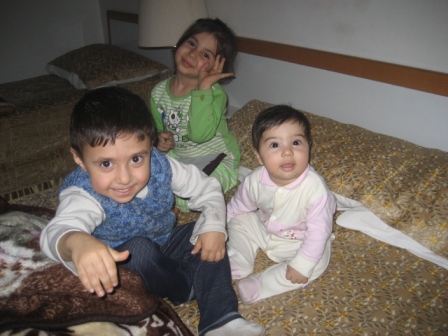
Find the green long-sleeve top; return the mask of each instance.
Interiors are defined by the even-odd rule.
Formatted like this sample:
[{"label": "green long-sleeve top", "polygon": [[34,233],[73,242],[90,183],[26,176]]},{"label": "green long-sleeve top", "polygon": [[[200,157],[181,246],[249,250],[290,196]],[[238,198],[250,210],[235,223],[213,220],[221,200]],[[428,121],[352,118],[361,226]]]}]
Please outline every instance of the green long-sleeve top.
[{"label": "green long-sleeve top", "polygon": [[150,99],[150,107],[158,132],[171,132],[176,146],[169,154],[174,157],[181,158],[195,158],[215,154],[224,153],[234,158],[234,167],[236,168],[240,160],[240,153],[238,143],[235,137],[228,129],[226,117],[226,111],[227,95],[220,85],[216,83],[210,90],[194,90],[183,97],[175,97],[170,93],[169,84],[172,77],[159,83],[153,88]]}]

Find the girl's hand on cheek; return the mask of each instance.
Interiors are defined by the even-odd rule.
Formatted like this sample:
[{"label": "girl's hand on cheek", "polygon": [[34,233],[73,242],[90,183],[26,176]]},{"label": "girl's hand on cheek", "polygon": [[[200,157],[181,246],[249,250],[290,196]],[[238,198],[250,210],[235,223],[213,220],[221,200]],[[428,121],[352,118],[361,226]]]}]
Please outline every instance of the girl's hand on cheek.
[{"label": "girl's hand on cheek", "polygon": [[199,90],[206,90],[211,89],[212,85],[219,81],[221,79],[228,77],[234,76],[234,73],[221,73],[225,63],[225,58],[221,58],[218,54],[214,63],[213,67],[209,70],[209,63],[204,64],[204,66],[200,69],[199,76]]}]

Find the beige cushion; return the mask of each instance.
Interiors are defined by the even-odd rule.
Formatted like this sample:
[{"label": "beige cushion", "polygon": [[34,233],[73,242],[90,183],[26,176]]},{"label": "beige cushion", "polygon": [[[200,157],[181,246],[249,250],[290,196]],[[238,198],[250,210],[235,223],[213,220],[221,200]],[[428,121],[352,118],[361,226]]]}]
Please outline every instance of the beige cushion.
[{"label": "beige cushion", "polygon": [[136,53],[117,46],[102,44],[92,44],[69,52],[55,59],[47,64],[46,69],[49,73],[54,74],[68,80],[75,88],[80,90],[87,89],[93,89],[102,86],[116,85],[143,80],[163,71],[167,71],[165,66]]}]

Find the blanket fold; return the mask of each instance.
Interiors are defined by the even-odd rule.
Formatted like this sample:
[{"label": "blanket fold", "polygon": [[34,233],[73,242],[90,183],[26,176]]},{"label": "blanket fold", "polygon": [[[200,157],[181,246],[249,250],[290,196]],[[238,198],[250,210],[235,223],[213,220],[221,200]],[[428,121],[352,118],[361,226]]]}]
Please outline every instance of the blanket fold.
[{"label": "blanket fold", "polygon": [[[40,251],[39,238],[42,228],[48,223],[49,219],[40,208],[26,208],[40,215],[38,216],[19,211],[8,212],[0,216],[0,335],[5,335],[12,331],[16,334],[20,331],[29,335],[31,329],[36,336],[42,331],[52,335],[79,335],[104,333],[107,328],[107,335],[120,334],[125,328],[129,335],[192,335],[191,331],[184,324],[171,306],[161,298],[148,292],[142,279],[134,273],[124,268],[119,268],[120,285],[113,292],[100,298],[86,290],[77,277],[62,265],[51,260]],[[11,210],[3,206],[3,210]]]}]

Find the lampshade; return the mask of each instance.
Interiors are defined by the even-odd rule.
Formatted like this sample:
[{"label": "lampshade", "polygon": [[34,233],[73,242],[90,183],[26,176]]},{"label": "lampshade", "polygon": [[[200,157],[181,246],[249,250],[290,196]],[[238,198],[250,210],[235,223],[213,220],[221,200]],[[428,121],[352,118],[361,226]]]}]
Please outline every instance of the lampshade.
[{"label": "lampshade", "polygon": [[174,47],[184,31],[196,20],[208,16],[205,0],[139,0],[139,17],[138,21],[139,27],[139,47]]}]

